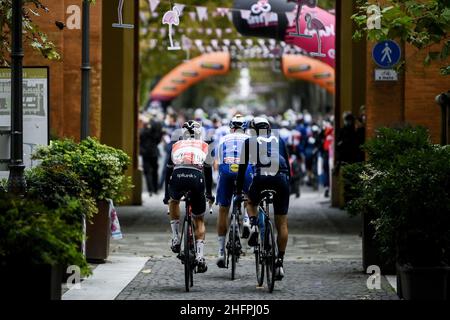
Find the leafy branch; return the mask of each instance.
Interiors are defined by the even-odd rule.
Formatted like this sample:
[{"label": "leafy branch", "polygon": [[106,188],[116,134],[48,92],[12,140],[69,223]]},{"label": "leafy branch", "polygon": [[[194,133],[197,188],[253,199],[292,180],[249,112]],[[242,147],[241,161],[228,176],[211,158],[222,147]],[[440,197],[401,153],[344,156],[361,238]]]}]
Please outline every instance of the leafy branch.
[{"label": "leafy branch", "polygon": [[[51,41],[48,38],[47,34],[41,31],[41,30],[37,24],[33,22],[33,18],[38,17],[43,13],[49,13],[49,8],[43,4],[42,4],[40,0],[23,0],[22,19],[24,41],[32,48],[40,53],[45,58],[51,60],[60,60],[60,55],[56,49],[56,45]],[[12,16],[12,0],[0,0],[0,66],[10,66],[11,42]],[[88,0],[91,4],[95,4],[95,0]]]},{"label": "leafy branch", "polygon": [[381,28],[368,28],[368,21],[369,17],[368,10],[373,3],[365,0],[357,0],[357,11],[352,17],[357,27],[353,37],[356,41],[365,38],[371,41],[381,41],[391,39],[399,39],[414,46],[420,50],[428,49],[434,45],[442,44],[440,51],[429,51],[424,61],[424,65],[428,65],[433,61],[438,61],[442,64],[441,71],[441,75],[450,75],[450,67],[448,61],[450,50],[450,0],[409,1],[397,0],[388,0],[386,6],[380,10],[379,15],[381,22]]}]

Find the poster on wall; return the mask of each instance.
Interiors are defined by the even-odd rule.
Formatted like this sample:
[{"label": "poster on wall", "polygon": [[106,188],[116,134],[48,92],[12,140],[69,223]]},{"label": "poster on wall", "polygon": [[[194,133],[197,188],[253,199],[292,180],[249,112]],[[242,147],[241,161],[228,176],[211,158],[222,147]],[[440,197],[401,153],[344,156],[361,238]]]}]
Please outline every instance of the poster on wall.
[{"label": "poster on wall", "polygon": [[[30,157],[39,145],[49,145],[49,72],[48,67],[24,67],[23,74],[23,139],[24,163],[28,169],[36,165],[36,163]],[[0,131],[9,131],[11,123],[11,70],[8,68],[0,68]],[[0,135],[0,159],[6,160],[10,158],[10,135]],[[8,177],[7,164],[0,164],[0,178]]]}]

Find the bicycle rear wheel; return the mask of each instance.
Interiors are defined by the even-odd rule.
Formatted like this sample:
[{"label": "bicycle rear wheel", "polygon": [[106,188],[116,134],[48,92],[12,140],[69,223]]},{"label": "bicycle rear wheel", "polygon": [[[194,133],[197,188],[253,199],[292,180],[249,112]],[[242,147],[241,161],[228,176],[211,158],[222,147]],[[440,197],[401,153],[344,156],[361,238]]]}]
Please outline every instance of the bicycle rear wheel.
[{"label": "bicycle rear wheel", "polygon": [[264,245],[265,257],[265,263],[267,279],[267,284],[269,292],[272,293],[274,289],[275,279],[275,271],[276,251],[276,247],[274,233],[273,224],[270,220],[266,223],[265,234],[265,241]]},{"label": "bicycle rear wheel", "polygon": [[232,264],[231,271],[231,280],[235,280],[236,266],[237,255],[236,238],[236,217],[237,216],[233,215],[231,227],[230,231],[231,239],[230,238],[231,244],[231,266]]},{"label": "bicycle rear wheel", "polygon": [[183,242],[184,240],[184,259],[185,281],[185,286],[186,292],[190,292],[191,282],[191,278],[192,272],[191,268],[190,249],[190,226],[189,221],[185,220],[183,228],[184,237]]}]

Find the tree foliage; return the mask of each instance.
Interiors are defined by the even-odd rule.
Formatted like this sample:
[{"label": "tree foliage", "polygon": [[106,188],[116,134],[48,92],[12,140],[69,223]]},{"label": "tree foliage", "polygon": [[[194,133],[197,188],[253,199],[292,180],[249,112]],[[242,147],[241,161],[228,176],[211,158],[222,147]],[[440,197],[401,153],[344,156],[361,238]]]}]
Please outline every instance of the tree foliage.
[{"label": "tree foliage", "polygon": [[[442,75],[450,75],[450,69],[448,59],[450,52],[450,0],[405,1],[403,0],[387,0],[385,7],[380,9],[381,28],[368,29],[368,24],[369,14],[377,14],[368,8],[375,3],[373,1],[357,0],[357,13],[352,18],[357,25],[357,29],[354,34],[354,39],[360,39],[365,36],[368,40],[375,41],[381,41],[389,39],[399,39],[414,46],[420,50],[428,50],[428,53],[423,64],[428,65],[433,60],[438,61],[442,64],[441,71]],[[435,51],[430,48],[437,44],[442,44],[440,51]]]},{"label": "tree foliage", "polygon": [[[23,8],[22,12],[23,24],[23,30],[24,42],[32,48],[37,51],[45,58],[51,60],[59,60],[60,56],[56,49],[56,45],[51,41],[49,39],[46,33],[42,32],[38,25],[32,19],[49,12],[49,8],[39,0],[23,0]],[[0,0],[0,65],[5,66],[9,66],[10,62],[11,46],[12,13],[12,0]],[[91,4],[95,3],[95,0],[88,0]]]}]

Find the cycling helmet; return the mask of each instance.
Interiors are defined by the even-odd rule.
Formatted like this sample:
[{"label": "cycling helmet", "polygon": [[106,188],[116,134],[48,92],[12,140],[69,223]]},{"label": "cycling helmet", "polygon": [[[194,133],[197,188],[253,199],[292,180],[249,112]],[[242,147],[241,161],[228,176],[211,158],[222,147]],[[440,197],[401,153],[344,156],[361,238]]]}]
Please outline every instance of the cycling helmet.
[{"label": "cycling helmet", "polygon": [[269,122],[266,118],[261,117],[257,117],[253,119],[250,124],[250,129],[254,129],[259,136],[260,131],[264,130],[268,133],[270,132],[271,126]]},{"label": "cycling helmet", "polygon": [[191,120],[183,124],[183,130],[184,136],[190,136],[188,137],[199,139],[201,135],[201,124],[196,121]]},{"label": "cycling helmet", "polygon": [[240,115],[236,115],[230,122],[229,125],[231,129],[244,129],[245,123],[246,122],[244,117]]}]

